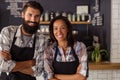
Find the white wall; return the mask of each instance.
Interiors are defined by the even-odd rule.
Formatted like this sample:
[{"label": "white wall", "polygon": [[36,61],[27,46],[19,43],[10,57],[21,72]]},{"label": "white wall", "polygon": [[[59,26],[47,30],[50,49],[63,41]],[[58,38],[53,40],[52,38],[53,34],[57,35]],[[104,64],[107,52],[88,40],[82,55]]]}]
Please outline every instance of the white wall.
[{"label": "white wall", "polygon": [[[111,0],[111,24],[110,22],[111,26],[111,54],[110,52],[111,56],[110,62],[115,63],[120,63],[120,0]],[[120,80],[120,70],[90,70],[89,72],[89,76],[88,80]]]},{"label": "white wall", "polygon": [[111,27],[112,25],[111,30],[111,62],[115,62],[120,63],[120,0],[112,0],[112,5],[111,12],[112,10],[111,14],[112,12],[111,17]]}]

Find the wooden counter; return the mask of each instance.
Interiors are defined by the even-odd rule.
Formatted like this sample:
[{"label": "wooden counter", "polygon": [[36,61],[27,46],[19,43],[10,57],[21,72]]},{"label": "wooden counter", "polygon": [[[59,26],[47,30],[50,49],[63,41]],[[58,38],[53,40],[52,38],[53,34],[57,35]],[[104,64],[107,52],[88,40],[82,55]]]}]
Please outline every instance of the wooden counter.
[{"label": "wooden counter", "polygon": [[107,63],[101,62],[103,63],[89,63],[89,69],[92,70],[111,70],[120,69],[120,63]]},{"label": "wooden counter", "polygon": [[[78,22],[74,21],[76,22],[71,22],[71,24],[92,24],[92,22],[82,21]],[[51,22],[49,21],[44,21],[42,22],[41,20],[40,24],[49,24]]]}]

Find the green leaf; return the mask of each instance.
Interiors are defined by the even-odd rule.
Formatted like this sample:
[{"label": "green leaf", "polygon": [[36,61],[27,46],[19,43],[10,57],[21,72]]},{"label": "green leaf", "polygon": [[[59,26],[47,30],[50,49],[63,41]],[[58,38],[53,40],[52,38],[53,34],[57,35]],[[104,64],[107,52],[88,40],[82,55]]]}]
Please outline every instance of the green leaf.
[{"label": "green leaf", "polygon": [[95,61],[95,51],[93,51],[91,55],[91,60],[94,61]]}]

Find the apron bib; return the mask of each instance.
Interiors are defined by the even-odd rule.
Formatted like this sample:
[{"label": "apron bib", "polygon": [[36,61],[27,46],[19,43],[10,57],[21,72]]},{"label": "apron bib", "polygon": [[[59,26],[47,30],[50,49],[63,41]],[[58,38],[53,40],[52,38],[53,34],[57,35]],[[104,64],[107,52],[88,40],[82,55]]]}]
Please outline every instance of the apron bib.
[{"label": "apron bib", "polygon": [[71,49],[73,56],[74,54],[75,60],[76,61],[68,62],[60,62],[56,61],[57,54],[58,50],[58,47],[56,47],[55,55],[53,63],[52,63],[55,75],[56,74],[75,74],[77,70],[77,68],[79,64],[79,60],[76,54],[75,53],[74,49],[72,47],[72,51]]}]

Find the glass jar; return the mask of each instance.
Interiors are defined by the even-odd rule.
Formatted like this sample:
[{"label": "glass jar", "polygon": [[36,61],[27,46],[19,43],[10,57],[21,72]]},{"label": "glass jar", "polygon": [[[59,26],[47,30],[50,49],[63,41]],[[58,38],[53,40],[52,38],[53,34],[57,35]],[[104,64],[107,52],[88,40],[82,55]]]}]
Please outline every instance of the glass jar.
[{"label": "glass jar", "polygon": [[49,14],[47,10],[44,15],[44,21],[49,21]]}]

